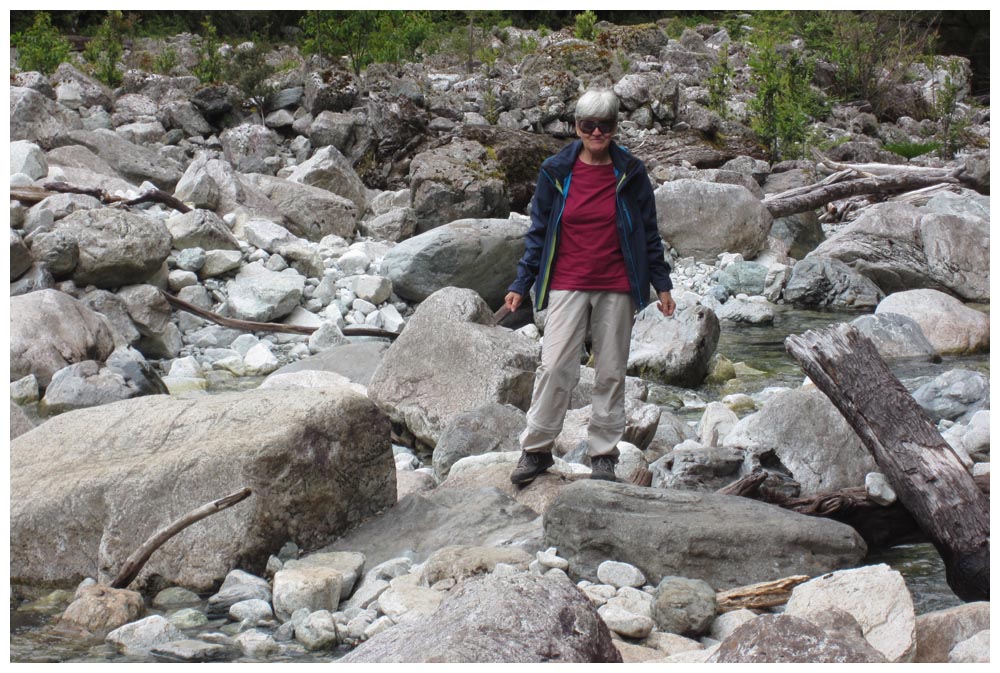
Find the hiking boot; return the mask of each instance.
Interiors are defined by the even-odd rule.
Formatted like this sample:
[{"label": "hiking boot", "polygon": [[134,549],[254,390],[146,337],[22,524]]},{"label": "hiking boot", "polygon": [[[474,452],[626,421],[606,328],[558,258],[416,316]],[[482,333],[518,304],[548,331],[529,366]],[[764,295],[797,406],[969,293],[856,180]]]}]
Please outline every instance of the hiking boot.
[{"label": "hiking boot", "polygon": [[550,452],[522,452],[516,467],[510,475],[510,479],[513,484],[521,486],[525,485],[531,482],[540,474],[544,472],[555,463]]},{"label": "hiking boot", "polygon": [[590,479],[595,479],[609,481],[617,481],[615,473],[615,468],[618,462],[616,458],[609,456],[596,456],[591,459],[591,467],[592,471]]}]

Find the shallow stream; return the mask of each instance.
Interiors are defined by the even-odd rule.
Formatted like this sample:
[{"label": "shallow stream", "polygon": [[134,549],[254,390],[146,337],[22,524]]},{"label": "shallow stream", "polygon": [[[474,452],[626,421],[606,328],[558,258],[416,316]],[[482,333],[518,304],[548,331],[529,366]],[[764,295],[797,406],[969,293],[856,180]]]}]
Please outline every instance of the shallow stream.
[{"label": "shallow stream", "polygon": [[[704,386],[694,391],[703,403],[718,400],[730,393],[739,392],[751,395],[771,386],[797,387],[805,376],[784,348],[785,336],[852,320],[858,313],[823,311],[805,311],[779,306],[772,326],[745,326],[724,324],[717,351],[734,362],[741,362],[764,373],[722,386]],[[76,639],[61,635],[49,628],[69,602],[71,591],[63,597],[34,608],[28,601],[11,599],[11,662],[102,662],[159,661],[151,657],[141,660],[120,655],[108,644],[83,643]],[[963,603],[949,589],[944,578],[944,565],[931,544],[910,544],[889,549],[871,550],[865,564],[885,563],[902,573],[912,594],[917,615]],[[954,368],[968,368],[989,374],[989,355],[947,358],[941,363],[913,362],[893,364],[892,369],[910,390],[932,377]],[[303,652],[299,655],[268,659],[274,661],[318,662],[336,660],[346,652],[329,652],[319,655]],[[699,403],[680,405],[684,390],[670,388],[680,416],[695,421],[701,414]],[[39,598],[48,595],[50,590],[27,588],[13,595]],[[216,390],[255,387],[256,381],[239,379]],[[202,632],[218,632],[225,622],[218,620],[196,630]],[[251,662],[256,660],[234,655],[229,661]],[[148,614],[164,614],[151,608]],[[187,632],[196,638],[198,633]]]}]

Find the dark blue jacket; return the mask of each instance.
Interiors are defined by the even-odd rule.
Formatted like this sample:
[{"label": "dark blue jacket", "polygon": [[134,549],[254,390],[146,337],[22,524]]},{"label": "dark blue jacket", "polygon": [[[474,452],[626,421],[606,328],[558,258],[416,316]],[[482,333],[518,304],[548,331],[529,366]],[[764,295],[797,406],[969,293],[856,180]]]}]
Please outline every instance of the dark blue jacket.
[{"label": "dark blue jacket", "polygon": [[[664,259],[664,248],[658,231],[653,190],[643,163],[612,141],[610,152],[616,178],[616,209],[619,240],[625,261],[632,296],[638,311],[647,304],[650,284],[658,292],[672,289],[669,266]],[[577,140],[542,163],[531,208],[531,224],[525,240],[525,253],[518,264],[517,277],[507,290],[525,296],[534,281],[536,307],[540,310],[547,306],[555,257],[558,253],[562,213],[571,184],[573,166],[582,148],[582,141]]]}]

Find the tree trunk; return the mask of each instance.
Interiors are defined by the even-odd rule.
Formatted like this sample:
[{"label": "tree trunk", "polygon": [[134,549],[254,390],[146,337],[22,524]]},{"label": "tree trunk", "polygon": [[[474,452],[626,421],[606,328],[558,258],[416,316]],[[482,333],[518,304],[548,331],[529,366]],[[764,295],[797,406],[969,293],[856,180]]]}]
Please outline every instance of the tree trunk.
[{"label": "tree trunk", "polygon": [[989,600],[989,503],[960,461],[916,402],[882,360],[872,342],[850,324],[840,324],[822,331],[790,336],[785,341],[786,349],[799,363],[815,384],[830,398],[870,451],[903,505],[936,547],[944,560],[948,584],[957,596],[967,601]]}]

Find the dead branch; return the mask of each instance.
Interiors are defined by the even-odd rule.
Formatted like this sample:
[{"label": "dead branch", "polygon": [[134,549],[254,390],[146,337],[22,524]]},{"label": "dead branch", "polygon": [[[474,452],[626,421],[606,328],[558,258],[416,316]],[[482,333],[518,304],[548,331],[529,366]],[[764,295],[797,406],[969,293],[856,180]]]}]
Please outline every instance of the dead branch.
[{"label": "dead branch", "polygon": [[[242,320],[222,316],[189,303],[161,290],[161,295],[173,306],[220,325],[244,331],[261,331],[309,335],[316,331],[318,327]],[[344,336],[371,336],[392,339],[399,337],[397,333],[382,329],[356,326],[347,326],[342,329]]]},{"label": "dead branch", "polygon": [[763,610],[785,604],[789,599],[794,588],[810,579],[808,575],[796,575],[781,579],[753,584],[723,591],[716,593],[717,608],[720,613],[732,611],[739,609]]},{"label": "dead branch", "polygon": [[121,589],[125,588],[136,578],[143,567],[153,553],[171,538],[190,525],[213,514],[228,508],[242,501],[251,495],[251,489],[244,487],[238,491],[219,499],[201,506],[191,511],[162,529],[158,531],[127,558],[121,570],[110,585],[112,588]]},{"label": "dead branch", "polygon": [[182,213],[186,213],[192,210],[189,206],[167,193],[160,190],[151,190],[144,192],[134,199],[127,199],[123,197],[112,195],[98,188],[88,188],[75,186],[60,182],[49,182],[40,187],[31,186],[10,189],[10,198],[27,204],[35,204],[50,196],[62,193],[82,194],[93,197],[107,205],[120,204],[131,207],[145,203],[160,203]]}]

